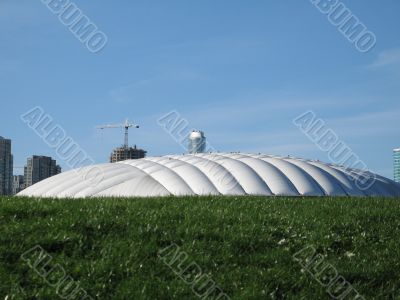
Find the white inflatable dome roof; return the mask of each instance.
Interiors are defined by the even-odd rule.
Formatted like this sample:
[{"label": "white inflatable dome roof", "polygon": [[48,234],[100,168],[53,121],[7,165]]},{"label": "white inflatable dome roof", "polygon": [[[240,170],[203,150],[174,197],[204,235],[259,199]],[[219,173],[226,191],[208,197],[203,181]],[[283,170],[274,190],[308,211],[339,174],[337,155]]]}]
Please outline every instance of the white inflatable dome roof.
[{"label": "white inflatable dome roof", "polygon": [[391,180],[372,173],[319,162],[294,158],[263,155],[232,153],[211,153],[209,154],[181,155],[172,155],[160,157],[151,157],[135,160],[95,165],[65,172],[47,179],[27,188],[17,195],[22,196],[51,197],[96,197],[119,196],[133,197],[200,195],[252,195],[311,196],[400,196],[400,185]]}]

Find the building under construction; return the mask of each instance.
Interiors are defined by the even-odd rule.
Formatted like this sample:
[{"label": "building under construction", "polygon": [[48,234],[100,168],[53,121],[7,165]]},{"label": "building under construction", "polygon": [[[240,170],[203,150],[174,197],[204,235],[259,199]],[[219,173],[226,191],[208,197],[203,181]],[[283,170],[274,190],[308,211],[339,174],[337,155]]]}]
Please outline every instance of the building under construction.
[{"label": "building under construction", "polygon": [[134,147],[129,147],[128,138],[128,132],[129,128],[139,128],[139,125],[130,123],[127,118],[123,124],[112,124],[97,126],[98,129],[122,128],[126,129],[125,130],[124,139],[124,145],[113,150],[110,156],[110,162],[113,163],[126,160],[133,159],[137,159],[144,158],[147,152],[146,150],[136,148],[136,144]]},{"label": "building under construction", "polygon": [[135,146],[134,147],[130,147],[124,148],[126,147],[121,147],[114,149],[110,156],[110,162],[113,163],[120,161],[131,159],[137,159],[144,158],[147,152],[148,151],[146,151],[142,149],[138,149],[135,144]]}]

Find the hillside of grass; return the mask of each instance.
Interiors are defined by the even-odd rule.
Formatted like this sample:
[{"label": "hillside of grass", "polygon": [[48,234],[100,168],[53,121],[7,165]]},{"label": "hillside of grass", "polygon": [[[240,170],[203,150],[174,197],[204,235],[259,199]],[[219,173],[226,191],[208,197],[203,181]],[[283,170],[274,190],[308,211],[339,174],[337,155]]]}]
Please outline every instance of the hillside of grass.
[{"label": "hillside of grass", "polygon": [[[0,201],[0,299],[61,299],[59,295],[73,289],[64,282],[65,291],[57,283],[58,278],[68,277],[81,293],[71,297],[77,299],[198,299],[208,287],[215,285],[206,299],[277,299],[331,299],[329,293],[335,289],[328,285],[329,275],[315,275],[327,265],[326,273],[340,276],[366,299],[400,299],[400,199],[371,198],[203,197],[140,199],[37,199],[2,197]],[[322,263],[307,265],[312,259],[302,259],[310,249],[316,249],[314,254]],[[52,259],[45,264],[44,254]]]}]

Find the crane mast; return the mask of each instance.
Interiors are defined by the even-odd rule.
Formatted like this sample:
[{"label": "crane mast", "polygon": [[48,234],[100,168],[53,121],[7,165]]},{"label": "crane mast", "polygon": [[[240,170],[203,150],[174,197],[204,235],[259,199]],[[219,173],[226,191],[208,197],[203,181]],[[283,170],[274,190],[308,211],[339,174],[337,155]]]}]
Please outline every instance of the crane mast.
[{"label": "crane mast", "polygon": [[124,157],[125,155],[125,161],[127,158],[127,152],[129,145],[128,138],[128,134],[129,128],[139,128],[139,125],[131,123],[130,123],[127,118],[123,124],[110,124],[97,126],[96,128],[101,130],[105,129],[120,128],[124,128],[125,132],[124,133],[124,148],[125,152]]}]

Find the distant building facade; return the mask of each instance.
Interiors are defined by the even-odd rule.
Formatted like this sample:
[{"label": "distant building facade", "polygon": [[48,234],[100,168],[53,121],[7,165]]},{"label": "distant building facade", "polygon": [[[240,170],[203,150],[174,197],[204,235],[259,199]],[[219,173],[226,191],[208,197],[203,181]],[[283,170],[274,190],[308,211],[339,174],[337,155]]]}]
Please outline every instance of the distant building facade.
[{"label": "distant building facade", "polygon": [[24,189],[25,188],[24,181],[24,176],[22,175],[14,175],[13,177],[13,181],[12,194],[14,195],[18,193]]},{"label": "distant building facade", "polygon": [[13,158],[11,150],[11,139],[6,139],[0,136],[0,195],[8,195],[12,194],[13,166]]},{"label": "distant building facade", "polygon": [[144,158],[146,155],[147,151],[137,148],[136,145],[133,147],[129,147],[127,148],[121,147],[114,149],[110,156],[110,162],[113,163],[120,161],[131,159],[137,159]]},{"label": "distant building facade", "polygon": [[44,156],[37,156],[35,155],[27,159],[27,164],[24,168],[24,180],[25,188],[30,186],[45,179],[58,174],[61,173],[61,166],[57,165],[56,161],[50,157]]},{"label": "distant building facade", "polygon": [[396,149],[394,149],[394,179],[396,182],[400,182],[400,148]]},{"label": "distant building facade", "polygon": [[188,151],[190,154],[200,153],[204,153],[206,150],[206,138],[203,131],[193,131],[189,134],[189,138]]}]

